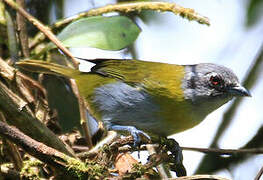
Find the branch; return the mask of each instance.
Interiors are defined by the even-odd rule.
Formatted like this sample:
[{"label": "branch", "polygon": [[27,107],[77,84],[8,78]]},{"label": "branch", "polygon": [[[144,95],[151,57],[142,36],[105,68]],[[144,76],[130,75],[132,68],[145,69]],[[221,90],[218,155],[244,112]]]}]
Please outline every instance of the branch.
[{"label": "branch", "polygon": [[[14,168],[19,171],[22,168],[23,162],[22,158],[20,154],[17,146],[10,142],[11,141],[6,140],[6,141],[1,142],[6,145],[8,150],[7,153],[10,157],[10,158],[12,161],[14,165]],[[0,121],[5,122],[6,124],[6,119],[2,112],[0,112]]]},{"label": "branch", "polygon": [[89,127],[87,123],[88,121],[86,113],[86,109],[85,102],[84,98],[80,95],[77,85],[74,79],[70,79],[70,84],[74,93],[78,100],[79,109],[80,115],[80,123],[84,132],[85,139],[87,144],[90,149],[93,147],[92,140],[92,138]]},{"label": "branch", "polygon": [[[28,58],[30,54],[29,51],[28,38],[27,31],[26,22],[24,18],[21,14],[17,13],[17,18],[16,16],[17,24],[17,28],[20,40],[20,42],[22,50],[24,57]],[[25,9],[25,4],[24,0],[17,0],[17,4],[21,6],[21,7]]]},{"label": "branch", "polygon": [[[19,72],[15,72],[15,69],[7,64],[7,63],[0,58],[0,74],[1,78],[0,85],[0,109],[4,114],[6,118],[7,122],[17,127],[26,134],[52,147],[57,149],[62,152],[66,154],[74,156],[73,152],[70,148],[66,147],[64,143],[52,132],[42,123],[35,117],[35,115],[29,105],[31,103],[36,103],[40,101],[40,100],[44,98],[39,95],[39,97],[35,98],[31,96],[32,92],[28,90],[30,89],[36,93],[39,89],[39,85],[28,77]],[[13,84],[17,85],[11,88],[17,91],[15,93],[8,88],[6,84]],[[24,97],[22,99],[19,95],[19,90],[23,91]],[[18,88],[23,87],[23,90]],[[4,85],[3,81],[6,82]],[[26,100],[30,100],[29,102]]]},{"label": "branch", "polygon": [[130,3],[120,3],[111,5],[107,5],[99,8],[89,10],[88,12],[84,12],[77,15],[63,20],[56,23],[51,27],[56,28],[57,28],[76,20],[84,17],[101,15],[106,13],[115,12],[126,13],[135,12],[140,12],[143,10],[150,10],[162,12],[167,12],[165,11],[171,12],[184,18],[187,18],[189,21],[194,20],[201,24],[211,25],[210,24],[209,19],[197,13],[192,9],[183,7],[174,3],[162,2],[132,2]]},{"label": "branch", "polygon": [[176,180],[230,180],[219,176],[213,175],[192,175],[194,176],[190,176],[180,177],[176,178]]},{"label": "branch", "polygon": [[48,27],[45,26],[35,18],[31,15],[28,13],[16,3],[12,0],[2,0],[6,3],[11,7],[17,11],[23,16],[30,22],[34,25],[42,32],[64,53],[69,57],[70,57],[72,61],[75,68],[78,69],[78,62],[71,53],[57,38]]},{"label": "branch", "polygon": [[[131,2],[127,3],[120,3],[112,5],[107,5],[99,8],[93,9],[90,10],[86,12],[80,13],[79,14],[62,20],[57,22],[51,26],[51,29],[57,29],[63,27],[71,22],[79,19],[84,17],[95,16],[96,16],[112,12],[128,13],[135,12],[140,12],[143,10],[151,10],[159,12],[163,12],[168,11],[180,16],[189,20],[194,20],[202,24],[210,25],[209,19],[197,13],[192,9],[188,8],[185,8],[174,3],[162,2]],[[34,39],[32,43],[31,41],[30,47],[31,49],[45,39],[45,37],[41,34],[37,34]]]},{"label": "branch", "polygon": [[9,126],[6,124],[0,121],[0,135],[6,138],[19,146],[25,150],[26,152],[35,157],[43,162],[48,164],[55,168],[57,171],[62,172],[64,173],[64,177],[69,176],[70,178],[87,179],[90,175],[91,174],[93,175],[97,173],[101,173],[102,172],[97,172],[98,170],[98,166],[94,167],[94,171],[91,166],[87,166],[82,162],[74,158],[68,156],[50,147],[49,147],[44,144],[37,141],[24,134],[14,127]]},{"label": "branch", "polygon": [[194,151],[206,153],[211,153],[221,155],[227,155],[244,154],[263,154],[263,148],[258,148],[242,149],[227,149],[211,148],[202,148],[186,147],[181,147],[183,150]]},{"label": "branch", "polygon": [[[160,164],[156,166],[157,169],[162,180],[163,179],[168,179],[168,177],[171,177],[169,173],[168,175],[169,171],[169,170],[166,169],[168,168],[165,168],[164,164]],[[151,144],[147,144],[146,146],[147,152],[148,150],[149,155],[152,155],[156,153],[156,151],[154,147],[155,146]]]},{"label": "branch", "polygon": [[[4,0],[5,2],[22,15],[29,21],[34,25],[41,31],[61,50],[68,56],[72,59],[73,64],[76,69],[78,69],[78,62],[67,48],[65,48],[63,44],[59,41],[49,28],[45,26],[41,23],[35,18],[26,12],[26,11],[13,1],[11,0]],[[86,119],[86,114],[84,111],[83,105],[84,103],[82,99],[78,94],[79,93],[74,93],[77,95],[78,101],[80,105],[80,112],[81,118],[84,122]],[[88,127],[84,128],[84,133],[85,131],[87,141],[90,147],[92,147],[91,138],[88,131],[87,132],[87,128]],[[77,92],[78,91],[76,85],[75,86],[73,83],[72,88],[76,90],[73,92]]]},{"label": "branch", "polygon": [[[245,153],[236,153],[231,156],[227,157],[218,156],[218,155],[207,154],[205,157],[204,162],[207,162],[201,166],[198,167],[197,173],[211,173],[217,171],[221,169],[224,169],[228,167],[232,164],[240,162],[251,156],[251,154]],[[263,145],[262,141],[263,135],[263,125],[258,131],[256,135],[244,146],[240,149],[255,149],[258,147],[262,147]],[[257,149],[260,150],[260,148]]]}]

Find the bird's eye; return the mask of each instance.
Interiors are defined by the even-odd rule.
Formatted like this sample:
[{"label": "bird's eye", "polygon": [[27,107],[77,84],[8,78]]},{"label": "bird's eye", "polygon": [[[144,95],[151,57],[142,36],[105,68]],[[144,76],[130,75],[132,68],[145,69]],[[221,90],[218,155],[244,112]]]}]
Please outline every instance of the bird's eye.
[{"label": "bird's eye", "polygon": [[218,76],[211,76],[210,79],[211,84],[214,86],[221,86],[222,82],[222,79]]}]

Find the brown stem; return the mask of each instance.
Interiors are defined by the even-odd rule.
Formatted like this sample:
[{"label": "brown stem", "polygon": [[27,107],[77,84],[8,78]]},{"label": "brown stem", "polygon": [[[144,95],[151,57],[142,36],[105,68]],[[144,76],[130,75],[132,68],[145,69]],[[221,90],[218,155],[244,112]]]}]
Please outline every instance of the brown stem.
[{"label": "brown stem", "polygon": [[80,115],[80,123],[82,126],[84,133],[87,144],[89,148],[92,148],[93,144],[92,145],[92,140],[90,132],[89,127],[87,124],[86,108],[84,100],[79,93],[79,91],[76,83],[75,80],[71,79],[70,80],[72,89],[74,93],[78,100]]},{"label": "brown stem", "polygon": [[[28,39],[26,23],[25,18],[19,13],[17,13],[17,18],[16,16],[17,22],[17,28],[18,32],[21,45],[23,56],[24,54],[24,57],[28,58],[29,56],[29,50]],[[18,5],[25,9],[25,4],[24,0],[18,0],[16,1]]]},{"label": "brown stem", "polygon": [[[6,144],[8,148],[8,154],[10,154],[10,158],[12,159],[14,166],[17,171],[20,171],[22,167],[23,163],[22,157],[21,157],[18,149],[17,146],[12,143],[8,140],[6,140]],[[5,117],[1,111],[0,114],[0,121],[5,122],[6,124],[6,120]]]}]

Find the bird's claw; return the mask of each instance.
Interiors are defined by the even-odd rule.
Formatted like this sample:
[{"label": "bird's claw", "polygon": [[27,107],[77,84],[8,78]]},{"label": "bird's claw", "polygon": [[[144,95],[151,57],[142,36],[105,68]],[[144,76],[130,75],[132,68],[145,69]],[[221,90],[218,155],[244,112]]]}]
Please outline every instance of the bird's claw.
[{"label": "bird's claw", "polygon": [[164,138],[165,139],[161,139],[161,144],[166,146],[165,148],[166,150],[171,152],[171,156],[172,164],[171,169],[176,172],[176,173],[178,177],[182,176],[186,176],[186,170],[183,164],[183,157],[182,150],[178,143],[174,139],[170,139]]},{"label": "bird's claw", "polygon": [[147,139],[147,141],[150,141],[151,140],[150,136],[146,133],[142,131],[137,129],[136,127],[132,126],[123,126],[117,125],[113,125],[109,127],[111,128],[110,129],[118,131],[128,131],[132,136],[134,140],[134,142],[132,146],[135,147],[139,147],[142,143],[143,145],[142,137],[143,139]]},{"label": "bird's claw", "polygon": [[131,127],[130,126],[129,131],[133,137],[134,139],[134,141],[133,146],[135,147],[139,147],[143,142],[141,136],[145,137],[148,141],[149,140],[151,139],[149,135],[142,131],[135,128],[135,127]]}]

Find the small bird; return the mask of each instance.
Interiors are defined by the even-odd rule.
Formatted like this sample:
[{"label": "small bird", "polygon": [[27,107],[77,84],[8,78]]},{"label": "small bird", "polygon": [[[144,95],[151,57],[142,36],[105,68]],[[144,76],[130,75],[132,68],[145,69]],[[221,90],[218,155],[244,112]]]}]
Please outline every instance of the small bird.
[{"label": "small bird", "polygon": [[102,59],[89,61],[95,63],[90,72],[86,73],[70,68],[56,64],[33,60],[22,61],[16,64],[27,70],[69,77],[75,79],[81,95],[83,95],[89,106],[91,116],[103,122],[108,130],[127,131],[133,136],[136,144],[141,141],[140,135],[150,138],[153,135],[164,137],[189,129],[199,124],[208,114],[217,109],[234,97],[241,96],[251,96],[248,90],[241,86],[236,75],[230,69],[223,66],[210,63],[204,63],[192,65],[178,65],[137,60],[105,60]]}]

